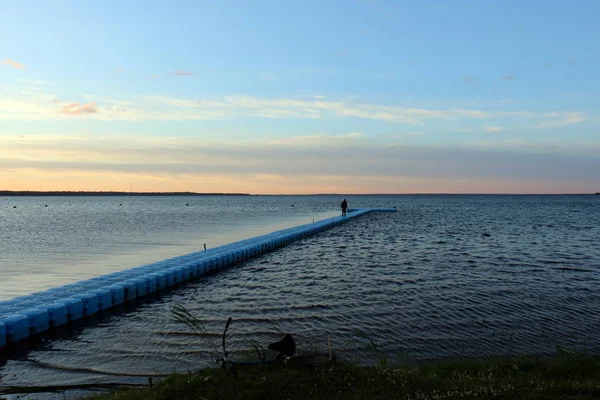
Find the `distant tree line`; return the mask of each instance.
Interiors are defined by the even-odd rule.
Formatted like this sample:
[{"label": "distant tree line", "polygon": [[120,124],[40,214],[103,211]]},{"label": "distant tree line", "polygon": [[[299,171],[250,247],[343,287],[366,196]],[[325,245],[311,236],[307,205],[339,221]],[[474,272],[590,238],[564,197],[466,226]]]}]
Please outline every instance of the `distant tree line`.
[{"label": "distant tree line", "polygon": [[16,191],[0,190],[0,196],[249,196],[249,194],[241,193],[207,193],[185,192],[130,192],[108,191]]}]

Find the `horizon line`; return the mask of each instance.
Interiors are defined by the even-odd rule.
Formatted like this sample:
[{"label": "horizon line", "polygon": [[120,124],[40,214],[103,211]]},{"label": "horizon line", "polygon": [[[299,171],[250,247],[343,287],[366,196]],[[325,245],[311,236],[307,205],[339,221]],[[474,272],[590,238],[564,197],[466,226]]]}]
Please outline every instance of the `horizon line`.
[{"label": "horizon line", "polygon": [[190,196],[378,196],[433,195],[495,195],[499,196],[508,195],[532,196],[539,195],[598,195],[600,192],[574,193],[473,193],[426,192],[394,193],[250,193],[228,192],[196,192],[186,191],[164,192],[160,191],[142,192],[112,191],[62,190],[43,191],[31,190],[0,190],[0,196],[25,196],[29,195],[62,196],[70,195],[87,196],[96,196],[100,195],[111,196],[124,196],[128,195],[143,196],[163,196],[167,195]]}]

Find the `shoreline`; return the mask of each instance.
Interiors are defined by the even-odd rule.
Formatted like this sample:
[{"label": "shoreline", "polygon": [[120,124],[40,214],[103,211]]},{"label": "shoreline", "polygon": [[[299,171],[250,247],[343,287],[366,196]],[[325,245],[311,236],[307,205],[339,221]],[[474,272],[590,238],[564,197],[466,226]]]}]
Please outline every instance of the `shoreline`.
[{"label": "shoreline", "polygon": [[447,360],[414,365],[392,365],[383,360],[376,366],[364,366],[332,360],[296,365],[292,363],[236,368],[235,372],[222,369],[204,369],[197,372],[173,375],[142,388],[131,388],[119,389],[106,394],[94,395],[82,398],[88,400],[112,400],[223,399],[328,399],[439,399],[472,398],[534,399],[541,398],[584,399],[600,396],[600,360],[598,356],[570,353],[560,350],[551,360],[541,360],[524,356],[498,360],[494,358]]},{"label": "shoreline", "polygon": [[120,384],[108,382],[92,384],[0,388],[0,398],[15,399],[20,398],[54,400],[161,400],[261,399],[313,400],[349,399],[357,400],[378,399],[466,399],[494,398],[507,399],[590,399],[600,397],[600,355],[568,352],[559,348],[553,357],[515,356],[508,357],[456,358],[394,364],[383,358],[375,365],[363,365],[336,359],[335,354],[331,360],[324,354],[311,358],[293,357],[284,362],[253,366],[238,366],[233,369],[209,367],[187,372],[153,376],[143,383]]},{"label": "shoreline", "polygon": [[[347,399],[361,400],[374,399],[467,399],[491,398],[512,399],[590,399],[600,397],[600,354],[578,353],[557,346],[554,354],[545,356],[525,355],[439,358],[441,359],[392,361],[382,351],[378,362],[367,364],[337,358],[336,351],[301,353],[282,361],[258,365],[238,365],[224,369],[217,366],[167,374],[137,375],[145,380],[139,383],[102,382],[85,384],[17,387],[0,387],[0,399],[91,400],[165,400],[258,399],[316,400]],[[237,362],[250,361],[247,355]]]},{"label": "shoreline", "polygon": [[490,196],[494,197],[513,196],[533,197],[540,196],[599,196],[600,192],[578,193],[442,193],[352,193],[343,194],[337,193],[291,193],[286,194],[272,193],[265,194],[255,193],[223,193],[217,192],[213,193],[185,192],[137,192],[115,191],[22,191],[0,190],[0,197],[53,196],[53,197],[70,196],[250,196],[254,197],[283,196],[353,196],[357,197],[380,196],[384,197],[397,196],[405,197],[418,196],[438,196],[442,197],[453,196],[459,197],[464,196]]},{"label": "shoreline", "polygon": [[0,197],[12,197],[35,196],[52,196],[56,197],[71,196],[251,196],[250,194],[242,193],[207,193],[185,192],[132,192],[110,191],[0,191]]}]

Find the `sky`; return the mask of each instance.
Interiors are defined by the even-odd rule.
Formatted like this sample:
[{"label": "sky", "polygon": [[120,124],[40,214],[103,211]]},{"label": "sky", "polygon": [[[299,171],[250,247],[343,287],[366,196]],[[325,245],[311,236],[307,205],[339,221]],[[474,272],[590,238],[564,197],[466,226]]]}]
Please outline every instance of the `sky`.
[{"label": "sky", "polygon": [[68,1],[0,0],[0,190],[79,190],[233,192],[264,194],[357,193],[592,193],[600,191],[600,14],[598,0],[559,1],[399,0],[259,1]]}]

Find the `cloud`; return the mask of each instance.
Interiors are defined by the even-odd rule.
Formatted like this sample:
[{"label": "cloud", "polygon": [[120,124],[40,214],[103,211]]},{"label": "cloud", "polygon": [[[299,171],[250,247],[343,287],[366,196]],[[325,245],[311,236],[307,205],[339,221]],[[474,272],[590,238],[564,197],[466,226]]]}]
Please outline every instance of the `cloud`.
[{"label": "cloud", "polygon": [[475,81],[475,77],[474,77],[470,75],[465,75],[463,78],[463,82],[466,83],[471,83]]},{"label": "cloud", "polygon": [[185,99],[166,96],[148,96],[144,100],[156,107],[165,106],[172,108],[185,109],[186,115],[207,116],[212,116],[216,119],[223,118],[234,115],[238,115],[276,119],[288,118],[307,119],[323,119],[333,117],[341,118],[348,117],[377,120],[396,123],[417,124],[426,119],[451,119],[472,118],[481,119],[488,118],[492,115],[480,110],[455,109],[443,110],[436,110],[364,104],[341,100],[336,101],[319,98],[301,99],[277,98],[265,98],[240,95],[230,95],[217,100]]},{"label": "cloud", "polygon": [[503,77],[503,79],[508,80],[515,80],[515,76],[511,75],[507,75]]},{"label": "cloud", "polygon": [[448,131],[462,133],[467,133],[478,132],[478,129],[473,128],[469,127],[463,127],[459,128],[452,128]]},{"label": "cloud", "polygon": [[177,70],[175,73],[176,76],[191,76],[196,74],[194,72],[190,72],[181,70]]},{"label": "cloud", "polygon": [[311,147],[314,146],[338,146],[343,144],[348,145],[361,141],[364,137],[362,133],[358,132],[339,135],[330,135],[324,134],[300,136],[276,139],[268,141],[266,144],[282,146],[298,146],[298,145]]},{"label": "cloud", "polygon": [[503,131],[503,128],[498,126],[485,126],[484,129],[487,132],[489,132],[493,133]]},{"label": "cloud", "polygon": [[115,71],[120,72],[125,72],[127,69],[123,67],[117,67],[116,66]]},{"label": "cloud", "polygon": [[[107,135],[97,136],[55,137],[50,140],[43,135],[20,137],[0,134],[0,174],[21,176],[35,171],[50,173],[58,183],[58,176],[73,174],[85,177],[110,174],[121,181],[128,181],[135,176],[168,182],[175,180],[193,185],[208,178],[225,180],[234,185],[247,181],[249,192],[265,191],[257,186],[262,180],[289,182],[288,192],[298,191],[292,183],[309,182],[307,189],[316,185],[325,189],[335,187],[342,180],[352,192],[365,192],[365,183],[372,179],[376,179],[380,191],[416,191],[415,186],[395,186],[392,182],[419,180],[458,182],[501,181],[505,184],[503,191],[518,187],[525,191],[531,185],[547,182],[548,186],[577,182],[592,188],[600,184],[600,178],[596,172],[600,169],[600,146],[596,143],[587,143],[515,141],[466,143],[449,145],[416,144],[391,147],[389,140],[375,141],[360,132],[342,135],[308,134],[290,138],[263,138],[242,144],[231,140],[207,141],[203,138],[187,138]],[[238,186],[228,186],[227,191],[239,191]],[[433,186],[432,191],[441,191],[439,187]],[[495,189],[491,182],[487,188]]]},{"label": "cloud", "polygon": [[276,75],[268,73],[264,73],[260,75],[262,80],[272,82],[281,80],[281,78]]},{"label": "cloud", "polygon": [[562,127],[569,125],[576,124],[585,121],[584,113],[574,112],[568,113],[546,113],[554,118],[543,121],[538,122],[535,127],[539,129],[548,129]]},{"label": "cloud", "polygon": [[23,79],[19,79],[16,81],[21,82],[27,84],[37,85],[46,86],[50,85],[54,85],[54,82],[48,81],[39,80]]},{"label": "cloud", "polygon": [[[562,112],[496,111],[462,108],[428,108],[408,107],[365,103],[356,98],[345,97],[334,99],[323,96],[310,96],[294,98],[278,98],[258,97],[238,94],[209,98],[183,98],[160,95],[131,97],[128,101],[90,95],[83,96],[93,102],[93,106],[87,105],[59,103],[65,105],[63,115],[75,115],[87,113],[89,118],[101,120],[128,121],[183,121],[206,120],[231,120],[241,118],[248,118],[321,120],[344,119],[351,118],[384,122],[392,124],[424,125],[430,121],[444,120],[448,130],[466,131],[473,121],[485,121],[487,126],[499,126],[507,119],[525,129],[572,125],[586,120],[587,116],[580,112]],[[60,113],[56,113],[55,104],[58,97],[43,87],[19,87],[0,91],[0,120],[51,120],[60,118]]]},{"label": "cloud", "polygon": [[136,107],[136,103],[131,101],[116,100],[106,97],[87,94],[83,96],[84,98],[110,106],[116,106],[128,108],[129,107]]},{"label": "cloud", "polygon": [[395,134],[388,135],[388,137],[397,139],[398,138],[404,138],[411,137],[422,136],[427,134],[426,132],[418,131],[414,131],[416,132],[411,132]]},{"label": "cloud", "polygon": [[5,59],[2,63],[6,65],[10,66],[14,68],[21,69],[25,69],[28,68],[24,65],[20,63],[14,61],[10,59]]},{"label": "cloud", "polygon": [[66,115],[73,116],[96,113],[98,112],[97,105],[95,102],[85,104],[81,104],[77,102],[64,105],[60,112]]}]

